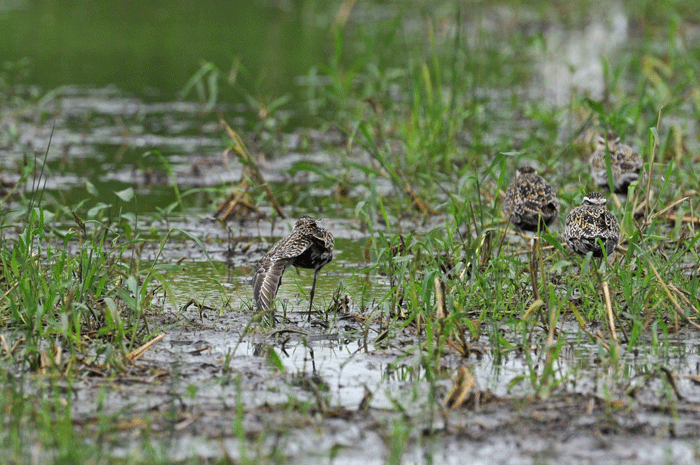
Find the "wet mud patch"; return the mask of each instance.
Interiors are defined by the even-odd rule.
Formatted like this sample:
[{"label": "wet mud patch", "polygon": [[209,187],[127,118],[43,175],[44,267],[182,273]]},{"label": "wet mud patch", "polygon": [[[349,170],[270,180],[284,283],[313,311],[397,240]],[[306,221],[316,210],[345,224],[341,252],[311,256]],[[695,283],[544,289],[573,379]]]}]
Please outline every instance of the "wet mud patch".
[{"label": "wet mud patch", "polygon": [[[320,326],[316,316],[308,324],[305,312],[289,315],[293,323],[272,330],[249,326],[251,314],[236,311],[215,315],[190,310],[148,316],[166,335],[125,373],[111,378],[95,369],[73,383],[74,397],[71,402],[76,426],[88,436],[98,433],[100,418],[113,415],[121,419],[111,441],[119,437],[116,455],[136,452],[146,437],[166,460],[222,459],[293,463],[326,463],[331,456],[334,463],[385,463],[399,443],[406,463],[425,463],[436,459],[444,463],[462,463],[467,456],[472,463],[693,463],[700,426],[696,403],[671,395],[665,399],[645,400],[638,392],[604,397],[594,393],[573,393],[557,388],[542,396],[495,395],[500,389],[476,388],[459,408],[446,408],[441,404],[453,386],[449,369],[432,382],[420,374],[420,353],[407,357],[405,347],[421,343],[405,333],[386,346],[364,342],[362,320],[351,314],[341,319],[334,332]],[[488,356],[467,359],[455,358],[444,363],[455,368],[466,366],[475,373]],[[698,389],[686,384],[681,388],[687,394]]]}]

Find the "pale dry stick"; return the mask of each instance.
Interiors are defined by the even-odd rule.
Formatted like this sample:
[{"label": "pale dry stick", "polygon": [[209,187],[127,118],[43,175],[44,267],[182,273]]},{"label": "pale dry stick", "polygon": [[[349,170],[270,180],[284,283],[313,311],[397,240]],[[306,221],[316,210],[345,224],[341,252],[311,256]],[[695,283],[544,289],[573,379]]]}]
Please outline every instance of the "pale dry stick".
[{"label": "pale dry stick", "polygon": [[[510,258],[529,253],[529,250],[521,249],[521,250],[504,254],[500,257],[505,258]],[[545,251],[554,250],[554,246],[550,245],[545,245],[547,246],[540,246],[540,251]],[[561,244],[563,248],[564,247],[567,246],[565,242]]]},{"label": "pale dry stick", "polygon": [[491,258],[492,248],[492,239],[494,230],[488,229],[485,230],[479,245],[479,265],[480,269],[485,268]]},{"label": "pale dry stick", "polygon": [[[691,214],[691,216],[685,215],[680,219],[676,213],[668,213],[665,218],[670,222],[675,222],[679,221],[689,225],[691,229],[691,235],[695,237],[695,225],[700,224],[700,217],[695,216]],[[692,203],[691,206],[692,211]]]},{"label": "pale dry stick", "polygon": [[672,202],[664,208],[647,219],[643,224],[648,225],[652,223],[654,219],[667,212],[679,204],[682,203],[691,198],[691,196],[684,196]]},{"label": "pale dry stick", "polygon": [[9,289],[8,290],[8,291],[4,293],[4,297],[7,298],[10,293],[18,286],[19,282],[15,282],[13,286]]},{"label": "pale dry stick", "polygon": [[10,348],[8,344],[4,335],[0,334],[0,343],[2,346],[2,348],[5,352],[7,357],[11,356],[10,355]]},{"label": "pale dry stick", "polygon": [[616,345],[618,345],[618,341],[614,321],[612,304],[609,286],[609,284],[607,281],[603,281],[603,292],[605,301],[608,320],[609,325],[612,337]]},{"label": "pale dry stick", "polygon": [[26,338],[24,337],[20,337],[14,344],[10,350],[10,353],[14,353],[15,350],[22,344],[26,342]]},{"label": "pale dry stick", "polygon": [[684,293],[688,293],[688,292],[681,289],[676,286],[672,283],[669,283],[669,287],[675,291],[680,297],[683,301],[683,302],[694,310],[696,314],[700,314],[700,312],[684,294]]},{"label": "pale dry stick", "polygon": [[[556,307],[552,307],[549,311],[549,324],[547,340],[547,346],[551,348],[554,344],[555,328],[555,317]],[[550,355],[548,351],[548,356]]]},{"label": "pale dry stick", "polygon": [[225,200],[221,204],[218,208],[214,215],[215,217],[219,217],[219,214],[225,220],[235,208],[238,204],[243,198],[249,186],[248,178],[244,178],[237,187],[239,188],[238,192],[233,193]]},{"label": "pale dry stick", "polygon": [[[693,237],[696,233],[695,228],[696,221],[694,221],[695,219],[699,219],[695,216],[695,212],[694,207],[692,202],[689,203],[690,209],[690,220],[693,220],[689,222],[689,228]],[[685,220],[686,216],[684,215],[683,220],[681,221],[686,222]]]},{"label": "pale dry stick", "polygon": [[622,204],[621,203],[617,195],[613,193],[611,196],[615,205],[619,210],[623,210]]},{"label": "pale dry stick", "polygon": [[460,339],[459,341],[461,345],[459,345],[450,337],[447,339],[446,344],[453,349],[460,355],[464,358],[468,358],[471,352],[471,350],[464,336],[464,329],[458,324],[456,324],[457,328],[459,332]]},{"label": "pale dry stick", "polygon": [[46,351],[42,351],[40,354],[39,359],[39,370],[42,375],[46,374],[47,372],[47,367],[50,367],[51,363],[51,361]]},{"label": "pale dry stick", "polygon": [[[531,256],[530,265],[531,277],[535,300],[544,300],[545,306],[549,308],[549,295],[546,290],[546,271],[544,265],[544,260],[542,256],[542,248],[540,238],[541,237],[537,236],[533,238],[531,249],[532,254]],[[537,280],[539,272],[541,273],[544,297],[540,296]],[[547,322],[541,313],[544,326],[549,326],[551,331],[552,322]]]},{"label": "pale dry stick", "polygon": [[610,346],[604,341],[605,339],[601,331],[599,330],[593,335],[595,339],[597,339],[606,350],[608,351],[610,350]]},{"label": "pale dry stick", "polygon": [[685,314],[675,298],[668,287],[661,278],[660,275],[655,267],[651,262],[647,262],[650,267],[655,275],[658,281],[671,301],[673,305],[673,307],[677,314],[681,317],[683,321],[687,322],[696,328],[700,330],[700,325],[690,320]]},{"label": "pale dry stick", "polygon": [[443,319],[448,315],[445,309],[445,292],[442,281],[438,275],[436,275],[434,281],[436,296],[436,300],[437,310],[436,315],[439,321]]},{"label": "pale dry stick", "polygon": [[165,333],[161,333],[151,340],[139,347],[130,352],[127,357],[132,364],[139,358],[148,350],[154,345],[165,337]]},{"label": "pale dry stick", "polygon": [[453,387],[443,402],[443,407],[459,408],[461,406],[468,400],[468,397],[472,390],[476,385],[476,378],[471,373],[467,367],[460,367],[457,372],[457,376],[453,381]]},{"label": "pale dry stick", "polygon": [[[556,307],[548,307],[548,327],[547,346],[545,361],[545,367],[552,367],[553,362],[552,358],[552,354],[554,350],[555,324],[555,319]],[[542,385],[549,385],[549,379],[550,371],[545,369],[545,376],[542,380]]]},{"label": "pale dry stick", "polygon": [[351,14],[354,6],[358,0],[344,0],[336,13],[334,25],[341,30],[343,29]]},{"label": "pale dry stick", "polygon": [[56,365],[56,366],[60,366],[60,364],[62,356],[62,346],[58,345],[60,346],[57,346],[54,356],[54,361]]},{"label": "pale dry stick", "polygon": [[117,430],[122,431],[128,431],[133,430],[149,423],[149,421],[145,418],[132,418],[134,419],[127,420],[120,423],[116,426]]},{"label": "pale dry stick", "polygon": [[[507,219],[506,218],[505,227],[503,230],[499,241],[499,245],[496,254],[497,257],[500,256],[504,244],[505,238],[508,232],[509,227],[511,222]],[[499,189],[499,193],[501,192]]]},{"label": "pale dry stick", "polygon": [[699,375],[679,374],[678,377],[681,378],[690,380],[693,384],[697,385],[700,384],[700,375]]},{"label": "pale dry stick", "polygon": [[200,418],[200,415],[196,414],[174,425],[174,430],[177,431],[182,431],[195,421]]}]

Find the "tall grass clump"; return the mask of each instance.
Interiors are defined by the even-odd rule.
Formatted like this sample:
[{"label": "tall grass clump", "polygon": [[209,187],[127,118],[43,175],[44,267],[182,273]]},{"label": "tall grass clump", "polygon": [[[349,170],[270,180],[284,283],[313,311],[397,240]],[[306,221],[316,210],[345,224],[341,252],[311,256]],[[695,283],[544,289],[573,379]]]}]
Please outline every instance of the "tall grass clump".
[{"label": "tall grass clump", "polygon": [[47,212],[39,207],[31,209],[24,224],[15,238],[10,236],[7,231],[3,234],[0,260],[4,297],[0,310],[11,350],[6,356],[22,369],[67,372],[74,370],[81,364],[98,364],[105,368],[124,367],[128,362],[128,352],[150,336],[143,313],[150,308],[149,283],[124,256],[127,247],[119,242],[119,236],[103,225],[89,232],[87,226],[76,216],[77,225],[57,240],[46,220]]},{"label": "tall grass clump", "polygon": [[[166,274],[177,267],[157,262],[171,231],[164,236],[153,262],[141,262],[138,252],[145,241],[140,239],[134,216],[127,214],[107,223],[100,219],[112,206],[99,203],[85,212],[84,204],[69,207],[56,205],[45,196],[40,182],[26,193],[22,187],[11,201],[4,199],[0,214],[0,388],[3,392],[0,403],[0,421],[5,432],[0,435],[0,461],[27,462],[29,449],[39,441],[46,449],[47,458],[75,463],[91,448],[79,445],[72,414],[73,385],[81,374],[88,373],[109,377],[129,369],[158,331],[148,317],[162,309],[161,295],[171,295]],[[133,196],[133,189],[115,193],[121,199],[128,202]],[[73,219],[57,220],[67,211]],[[51,204],[55,211],[43,206],[42,202]],[[92,219],[83,221],[82,214]],[[35,453],[44,454],[40,447]],[[35,174],[41,178],[42,170]]]}]

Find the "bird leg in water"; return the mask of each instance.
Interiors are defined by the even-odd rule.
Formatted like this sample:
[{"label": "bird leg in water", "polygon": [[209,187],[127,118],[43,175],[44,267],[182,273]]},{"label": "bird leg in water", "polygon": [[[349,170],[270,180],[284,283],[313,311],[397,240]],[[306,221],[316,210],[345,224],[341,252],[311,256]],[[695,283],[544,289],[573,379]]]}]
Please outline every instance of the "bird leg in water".
[{"label": "bird leg in water", "polygon": [[308,316],[308,320],[312,319],[311,318],[313,301],[315,291],[315,287],[318,273],[321,269],[316,269],[314,273],[314,277],[311,291],[310,292],[310,303]]}]

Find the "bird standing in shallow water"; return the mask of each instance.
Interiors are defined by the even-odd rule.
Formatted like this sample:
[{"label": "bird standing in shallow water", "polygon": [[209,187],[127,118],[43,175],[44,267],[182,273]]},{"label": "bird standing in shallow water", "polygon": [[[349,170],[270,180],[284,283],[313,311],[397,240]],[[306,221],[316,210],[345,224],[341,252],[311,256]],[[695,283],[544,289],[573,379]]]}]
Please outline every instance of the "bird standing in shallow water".
[{"label": "bird standing in shallow water", "polygon": [[589,160],[592,175],[596,184],[601,187],[609,187],[606,165],[606,153],[610,153],[610,164],[613,180],[614,193],[626,193],[628,188],[631,183],[639,178],[639,174],[643,166],[643,161],[639,154],[628,145],[621,143],[620,138],[613,132],[608,132],[606,136],[599,135],[596,142],[596,148]]},{"label": "bird standing in shallow water", "polygon": [[318,226],[316,220],[304,214],[295,224],[293,231],[274,245],[271,249],[256,266],[252,282],[255,302],[259,310],[264,311],[269,310],[279,288],[284,271],[290,266],[315,270],[312,288],[310,294],[309,319],[311,314],[317,276],[320,269],[331,261],[333,257],[334,239],[333,235],[325,229]]},{"label": "bird standing in shallow water", "polygon": [[598,238],[604,246],[606,254],[609,255],[613,253],[619,241],[620,231],[618,221],[614,215],[606,209],[607,200],[600,192],[593,192],[586,195],[583,199],[581,206],[575,208],[567,215],[564,232],[565,239],[570,248],[575,252],[582,255],[592,252],[594,257],[602,257],[604,253]]},{"label": "bird standing in shallow water", "polygon": [[503,207],[511,222],[518,227],[524,230],[537,231],[543,224],[550,225],[558,215],[560,204],[553,186],[540,176],[535,169],[529,166],[522,166],[516,172],[515,178],[507,189]]}]

